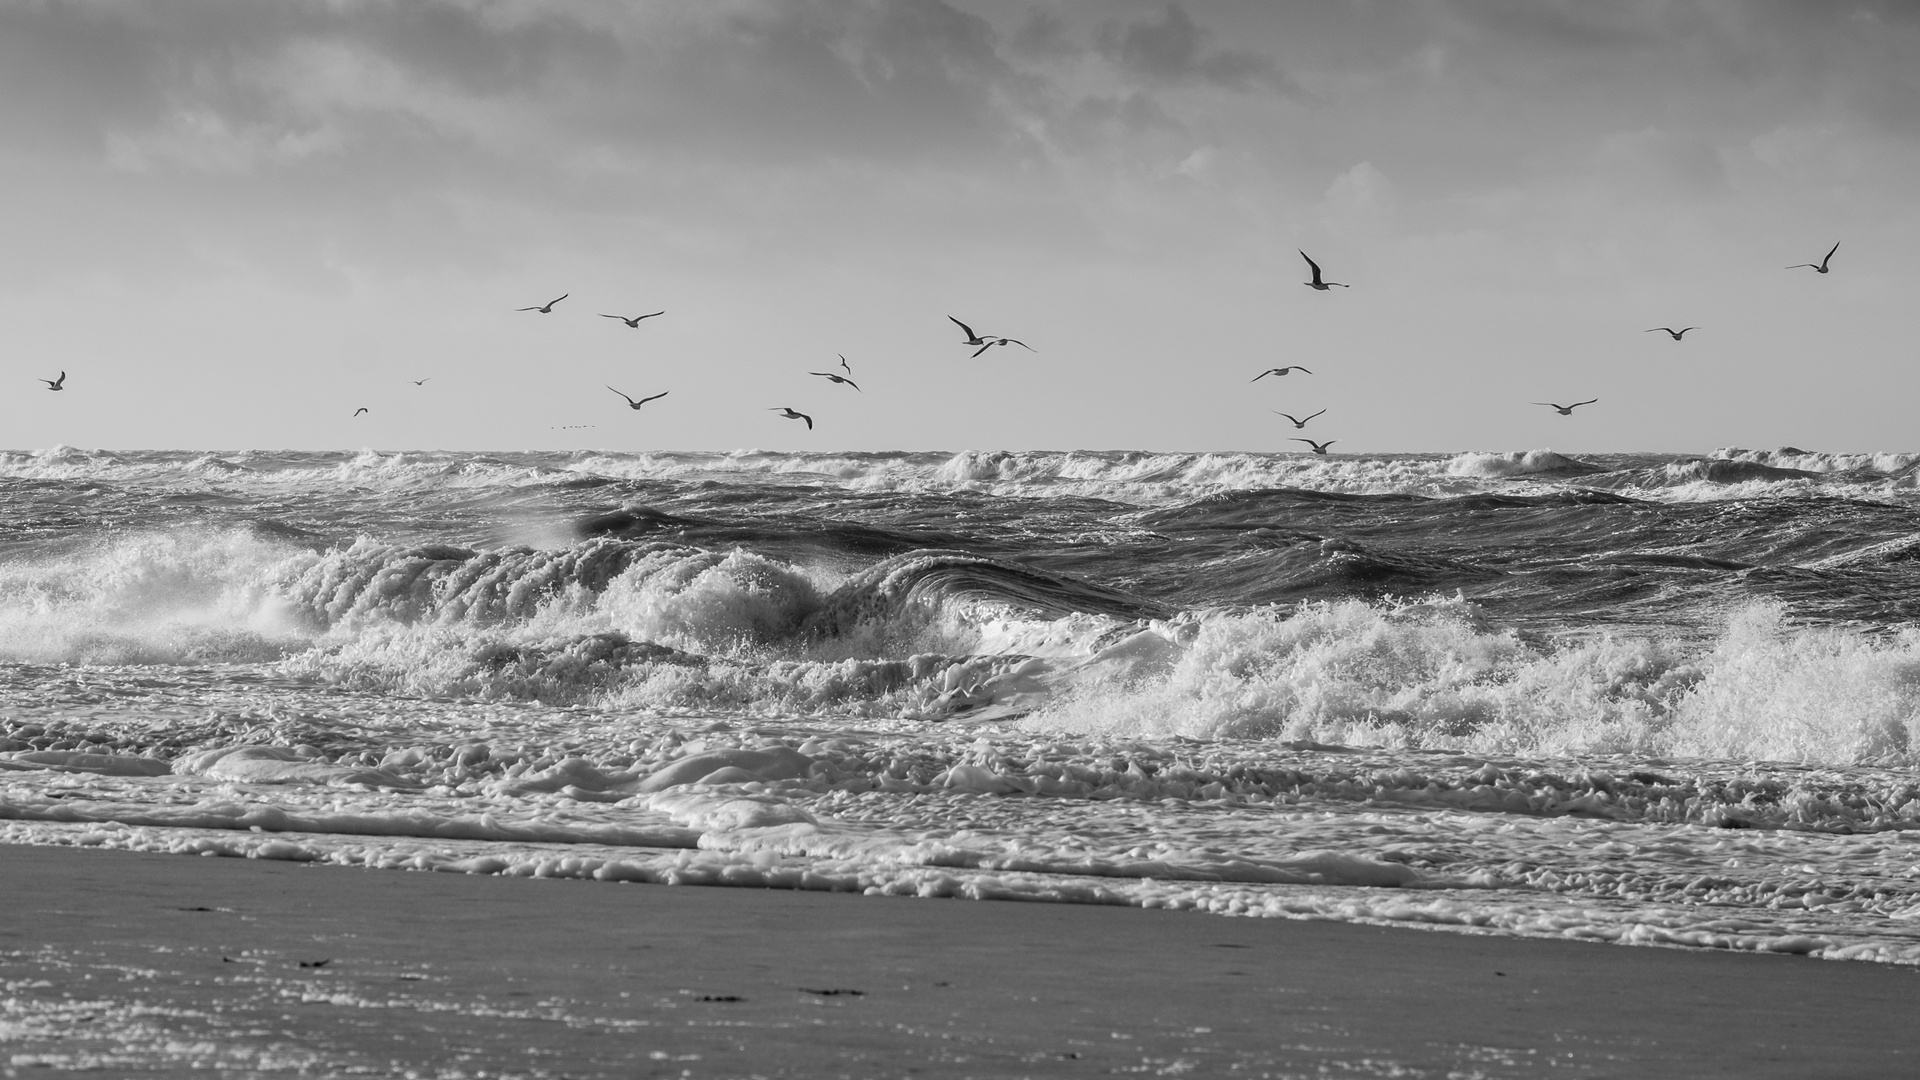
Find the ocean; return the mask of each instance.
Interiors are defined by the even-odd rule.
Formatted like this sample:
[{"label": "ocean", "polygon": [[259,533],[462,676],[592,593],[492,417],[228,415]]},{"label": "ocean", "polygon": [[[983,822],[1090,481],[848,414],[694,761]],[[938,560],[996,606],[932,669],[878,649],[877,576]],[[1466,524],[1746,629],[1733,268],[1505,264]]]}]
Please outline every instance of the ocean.
[{"label": "ocean", "polygon": [[1920,964],[1920,527],[1919,457],[1725,449],[1706,455],[1155,453],[1144,452],[778,453],[107,452],[65,448],[0,454],[0,840],[472,873],[1194,909],[1211,912]]}]

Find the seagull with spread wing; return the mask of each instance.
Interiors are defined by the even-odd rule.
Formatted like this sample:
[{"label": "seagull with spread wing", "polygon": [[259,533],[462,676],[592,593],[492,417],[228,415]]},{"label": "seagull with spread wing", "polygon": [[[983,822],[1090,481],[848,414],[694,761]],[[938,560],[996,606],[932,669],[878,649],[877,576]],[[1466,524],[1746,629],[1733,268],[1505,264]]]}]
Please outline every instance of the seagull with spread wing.
[{"label": "seagull with spread wing", "polygon": [[554,305],[567,298],[571,293],[567,293],[550,301],[543,305],[538,305],[516,309],[518,311],[536,311],[544,314],[551,313]]},{"label": "seagull with spread wing", "polygon": [[634,410],[640,410],[645,403],[667,396],[669,392],[665,392],[636,400],[611,387],[605,387],[625,399],[629,407]]},{"label": "seagull with spread wing", "polygon": [[1303,251],[1299,251],[1311,269],[1312,280],[1302,284],[1318,291],[1326,291],[1331,287],[1351,287],[1343,283],[1323,281],[1321,267]]},{"label": "seagull with spread wing", "polygon": [[630,317],[614,314],[601,313],[602,317],[614,318],[623,321],[628,328],[637,328],[642,320],[663,315],[663,311],[643,315]]},{"label": "seagull with spread wing", "polygon": [[851,379],[836,373],[828,372],[809,372],[809,374],[826,378],[837,384],[843,384],[851,386],[858,392],[861,388]]},{"label": "seagull with spread wing", "polygon": [[1832,256],[1837,250],[1840,243],[1836,243],[1819,264],[1808,263],[1804,264],[1796,264],[1785,268],[1796,268],[1807,267],[1815,269],[1817,273],[1826,274],[1830,272],[1828,264]]}]

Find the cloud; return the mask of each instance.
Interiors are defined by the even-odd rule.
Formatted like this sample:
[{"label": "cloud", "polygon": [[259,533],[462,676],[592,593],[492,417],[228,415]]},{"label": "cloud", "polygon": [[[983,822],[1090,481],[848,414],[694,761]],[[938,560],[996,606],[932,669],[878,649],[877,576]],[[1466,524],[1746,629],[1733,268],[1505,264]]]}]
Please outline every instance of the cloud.
[{"label": "cloud", "polygon": [[1226,48],[1209,48],[1211,34],[1197,24],[1178,3],[1170,3],[1157,20],[1103,26],[1098,36],[1100,51],[1114,64],[1133,75],[1168,84],[1208,84],[1240,91],[1262,88],[1289,93],[1295,89],[1294,82],[1283,73],[1272,58],[1250,51]]},{"label": "cloud", "polygon": [[1009,46],[1014,55],[1027,59],[1046,59],[1076,56],[1083,50],[1069,38],[1065,21],[1055,13],[1042,9],[1035,9],[1009,38]]},{"label": "cloud", "polygon": [[1391,213],[1396,203],[1394,185],[1387,175],[1370,162],[1363,161],[1336,177],[1327,190],[1325,198],[1330,207],[1345,214],[1368,215]]},{"label": "cloud", "polygon": [[1658,128],[1644,128],[1632,131],[1614,133],[1601,139],[1593,158],[1593,177],[1620,195],[1651,195],[1668,198],[1683,196],[1716,196],[1728,193],[1728,177],[1720,155],[1711,141],[1697,134],[1678,133]]},{"label": "cloud", "polygon": [[1504,38],[1521,40],[1536,48],[1578,51],[1627,49],[1640,46],[1655,38],[1672,5],[1662,0],[1642,0],[1636,3],[1593,4],[1574,0],[1452,0],[1448,5],[1467,21]]}]

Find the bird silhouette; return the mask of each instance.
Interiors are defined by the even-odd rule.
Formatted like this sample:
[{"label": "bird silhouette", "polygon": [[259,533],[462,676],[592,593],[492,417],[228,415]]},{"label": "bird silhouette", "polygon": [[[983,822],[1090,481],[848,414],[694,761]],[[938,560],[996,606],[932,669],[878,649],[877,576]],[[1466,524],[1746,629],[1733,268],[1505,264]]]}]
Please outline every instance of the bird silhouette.
[{"label": "bird silhouette", "polygon": [[362,407],[357,409],[353,415],[356,417],[362,414],[369,413],[369,409],[365,407]]},{"label": "bird silhouette", "polygon": [[1667,327],[1652,328],[1643,332],[1651,332],[1662,331],[1666,332],[1676,341],[1682,340],[1684,334],[1699,327],[1690,327],[1677,330]]},{"label": "bird silhouette", "polygon": [[630,328],[637,328],[642,320],[664,314],[664,310],[646,315],[631,317],[619,315],[601,313],[603,317],[613,318],[621,320]]},{"label": "bird silhouette", "polygon": [[64,381],[67,375],[64,369],[56,380],[50,380],[40,379],[39,381],[46,383],[49,390],[54,391],[60,391],[64,389]]},{"label": "bird silhouette", "polygon": [[1553,408],[1561,415],[1572,415],[1574,409],[1583,405],[1597,402],[1598,399],[1589,399],[1568,405],[1561,405],[1549,402],[1532,402],[1532,404],[1541,405]]},{"label": "bird silhouette", "polygon": [[1290,420],[1297,429],[1304,429],[1308,421],[1322,414],[1328,410],[1323,409],[1304,418],[1298,418],[1286,413],[1272,410],[1276,415],[1280,415]]},{"label": "bird silhouette", "polygon": [[781,412],[786,419],[801,419],[805,422],[810,431],[813,427],[812,418],[808,415],[797,411],[789,407],[773,407],[768,410]]},{"label": "bird silhouette", "polygon": [[851,379],[836,373],[826,372],[809,372],[809,374],[822,377],[827,378],[836,384],[845,384],[851,386],[858,391],[860,390],[859,386]]},{"label": "bird silhouette", "polygon": [[414,385],[419,386],[424,385],[425,381],[430,381],[430,377],[417,380],[410,380]]},{"label": "bird silhouette", "polygon": [[1327,453],[1327,447],[1331,446],[1336,440],[1328,440],[1325,442],[1317,442],[1311,439],[1299,438],[1294,438],[1289,441],[1299,441],[1309,444],[1313,453],[1323,455]]},{"label": "bird silhouette", "polygon": [[1819,264],[1808,263],[1804,264],[1796,264],[1785,268],[1811,267],[1821,274],[1830,273],[1828,263],[1840,244],[1836,243]]},{"label": "bird silhouette", "polygon": [[852,373],[851,368],[843,354],[835,354],[839,357],[840,365],[846,372],[850,376]]},{"label": "bird silhouette", "polygon": [[670,392],[665,392],[636,400],[611,387],[605,387],[625,399],[631,409],[638,410],[646,403],[666,396]]},{"label": "bird silhouette", "polygon": [[1293,365],[1293,366],[1270,368],[1257,375],[1250,381],[1258,381],[1268,375],[1285,376],[1296,370],[1311,374],[1311,371],[1303,366]]},{"label": "bird silhouette", "polygon": [[516,309],[518,311],[536,311],[544,314],[551,312],[554,305],[567,298],[571,293],[564,294],[544,304]]},{"label": "bird silhouette", "polygon": [[1036,351],[1022,341],[1005,337],[999,337],[987,341],[971,355],[976,358],[992,347],[1013,344],[1019,344],[1031,351]]},{"label": "bird silhouette", "polygon": [[1342,283],[1323,281],[1321,267],[1302,251],[1300,253],[1311,269],[1312,277],[1311,281],[1303,283],[1309,287],[1319,291],[1325,291],[1331,287],[1351,287]]},{"label": "bird silhouette", "polygon": [[949,316],[950,321],[954,322],[968,337],[962,344],[972,346],[981,346],[988,343],[988,339],[982,337],[976,333],[966,324],[956,318]]}]

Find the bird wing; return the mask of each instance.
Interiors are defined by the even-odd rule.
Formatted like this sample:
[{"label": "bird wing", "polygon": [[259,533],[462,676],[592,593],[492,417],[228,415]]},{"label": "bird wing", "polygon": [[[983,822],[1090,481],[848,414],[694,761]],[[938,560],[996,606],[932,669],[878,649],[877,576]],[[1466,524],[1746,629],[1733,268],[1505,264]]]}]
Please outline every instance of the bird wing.
[{"label": "bird wing", "polygon": [[1301,423],[1308,421],[1327,411],[1324,407],[1323,409],[1306,417]]},{"label": "bird wing", "polygon": [[1675,337],[1677,338],[1694,329],[1699,328],[1690,326],[1675,332]]},{"label": "bird wing", "polygon": [[949,316],[950,321],[952,321],[964,331],[968,335],[969,343],[980,340],[978,336],[968,325],[953,317]]},{"label": "bird wing", "polygon": [[663,393],[640,399],[637,404],[641,404],[667,396],[669,392],[661,392]]},{"label": "bird wing", "polygon": [[664,311],[657,312],[635,317],[635,321],[658,316],[664,314]]},{"label": "bird wing", "polygon": [[1658,328],[1650,328],[1643,332],[1649,332],[1664,331],[1669,333],[1673,333],[1672,329],[1665,327],[1660,327]]},{"label": "bird wing", "polygon": [[1838,250],[1839,242],[1836,243],[1823,259],[1821,266],[1825,266],[1832,256]]},{"label": "bird wing", "polygon": [[1310,374],[1314,373],[1309,369],[1308,369],[1303,366],[1294,365],[1291,370],[1298,370]]},{"label": "bird wing", "polygon": [[1009,343],[1022,345],[1022,347],[1027,348],[1031,351],[1038,351],[1033,349],[1025,343],[1016,339],[1006,338],[1001,338],[1001,344],[1005,344]]},{"label": "bird wing", "polygon": [[796,414],[803,419],[810,430],[813,428],[813,422],[811,417],[806,414]]},{"label": "bird wing", "polygon": [[1558,409],[1563,407],[1556,403],[1546,402],[1529,402],[1533,404],[1551,407]]},{"label": "bird wing", "polygon": [[626,317],[614,314],[600,313],[602,317],[616,318],[625,321]]},{"label": "bird wing", "polygon": [[633,399],[609,386],[605,387],[627,401],[630,405],[634,403]]},{"label": "bird wing", "polygon": [[987,344],[983,345],[971,355],[973,357],[977,357],[992,347],[993,342],[988,342]]},{"label": "bird wing", "polygon": [[1270,370],[1264,371],[1255,377],[1252,381],[1257,381],[1278,370],[1279,369],[1268,369]]},{"label": "bird wing", "polygon": [[1321,283],[1321,269],[1315,262],[1302,251],[1299,252],[1311,268],[1313,283]]},{"label": "bird wing", "polygon": [[1589,400],[1574,403],[1574,404],[1567,406],[1569,409],[1578,407],[1585,404],[1596,403],[1600,399],[1587,399]]},{"label": "bird wing", "polygon": [[514,310],[518,311],[541,310],[539,305],[534,306],[525,307]]},{"label": "bird wing", "polygon": [[563,294],[548,302],[547,306],[549,307],[567,298],[571,294]]}]

